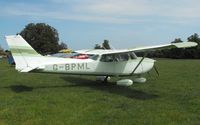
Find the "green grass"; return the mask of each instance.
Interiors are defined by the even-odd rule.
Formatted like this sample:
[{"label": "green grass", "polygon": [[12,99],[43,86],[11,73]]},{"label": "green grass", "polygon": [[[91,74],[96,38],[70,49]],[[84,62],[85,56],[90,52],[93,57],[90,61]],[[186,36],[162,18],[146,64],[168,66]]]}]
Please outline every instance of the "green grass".
[{"label": "green grass", "polygon": [[79,76],[33,73],[19,73],[12,67],[7,64],[5,60],[0,61],[0,125],[67,125],[65,124],[73,125],[77,124],[86,125],[121,125],[125,124],[136,125],[196,125],[200,124],[200,60],[173,60],[161,59],[156,63],[160,73],[158,78],[153,70],[150,75],[152,76],[146,75],[148,82],[141,84],[134,83],[131,87],[121,87],[111,84],[107,85],[96,82],[95,77],[85,76]]}]

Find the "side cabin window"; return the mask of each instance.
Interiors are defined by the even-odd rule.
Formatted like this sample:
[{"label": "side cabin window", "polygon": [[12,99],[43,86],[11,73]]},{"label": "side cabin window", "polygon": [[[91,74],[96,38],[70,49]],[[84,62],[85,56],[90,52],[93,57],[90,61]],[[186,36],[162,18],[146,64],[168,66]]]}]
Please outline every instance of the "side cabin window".
[{"label": "side cabin window", "polygon": [[130,59],[135,59],[138,57],[132,52],[126,52],[128,53],[124,53],[110,54],[106,54],[102,55],[100,61],[105,62],[113,62],[128,61]]},{"label": "side cabin window", "polygon": [[116,54],[116,60],[119,61],[128,61],[129,59],[129,54],[127,53],[119,53],[121,54]]},{"label": "side cabin window", "polygon": [[105,62],[113,62],[114,60],[114,55],[112,54],[108,54],[106,55],[102,55],[102,56],[100,60],[100,61]]}]

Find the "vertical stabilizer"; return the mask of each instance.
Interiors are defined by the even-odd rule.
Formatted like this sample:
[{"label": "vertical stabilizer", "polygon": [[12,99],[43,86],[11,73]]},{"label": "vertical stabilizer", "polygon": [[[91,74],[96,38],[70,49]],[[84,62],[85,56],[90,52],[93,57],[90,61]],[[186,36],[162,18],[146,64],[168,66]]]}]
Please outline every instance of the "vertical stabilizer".
[{"label": "vertical stabilizer", "polygon": [[40,59],[42,56],[35,51],[20,35],[9,35],[11,36],[6,36],[6,40],[10,49],[16,65],[16,69],[21,72],[27,72],[36,67],[40,64]]}]

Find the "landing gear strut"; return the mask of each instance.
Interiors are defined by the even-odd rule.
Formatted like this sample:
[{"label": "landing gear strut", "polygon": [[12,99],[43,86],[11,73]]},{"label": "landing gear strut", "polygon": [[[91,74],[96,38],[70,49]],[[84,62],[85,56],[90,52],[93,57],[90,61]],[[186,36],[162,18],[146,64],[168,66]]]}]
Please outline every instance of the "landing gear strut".
[{"label": "landing gear strut", "polygon": [[111,78],[108,76],[97,76],[96,79],[96,81],[100,81],[104,83],[107,83]]},{"label": "landing gear strut", "polygon": [[108,77],[110,76],[106,76],[103,82],[103,83],[107,83],[108,81]]}]

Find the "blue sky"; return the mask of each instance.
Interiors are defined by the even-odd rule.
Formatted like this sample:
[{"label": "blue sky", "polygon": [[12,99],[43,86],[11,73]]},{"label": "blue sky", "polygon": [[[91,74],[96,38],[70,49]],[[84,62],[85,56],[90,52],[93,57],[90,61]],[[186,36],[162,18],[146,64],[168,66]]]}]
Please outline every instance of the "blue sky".
[{"label": "blue sky", "polygon": [[4,36],[18,33],[29,23],[46,23],[57,29],[59,33],[60,41],[66,42],[69,47],[74,50],[81,49],[93,48],[96,43],[102,43],[104,39],[108,39],[113,48],[128,48],[147,45],[153,45],[171,42],[176,38],[182,38],[184,41],[189,36],[195,33],[200,33],[200,6],[200,0],[176,0],[178,1],[170,0],[0,0],[0,45],[7,50],[7,44],[5,43]]}]

